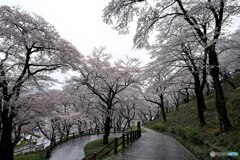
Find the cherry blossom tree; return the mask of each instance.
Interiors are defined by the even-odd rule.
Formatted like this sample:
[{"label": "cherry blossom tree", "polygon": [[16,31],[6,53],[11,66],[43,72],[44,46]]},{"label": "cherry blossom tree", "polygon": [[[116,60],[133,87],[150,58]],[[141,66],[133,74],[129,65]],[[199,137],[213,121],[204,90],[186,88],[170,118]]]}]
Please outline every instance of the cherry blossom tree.
[{"label": "cherry blossom tree", "polygon": [[159,107],[157,106],[152,105],[152,103],[148,102],[143,98],[141,98],[141,102],[137,107],[136,105],[136,109],[137,119],[139,119],[143,122],[141,123],[144,124],[150,121],[151,121],[157,117],[158,113],[158,111]]},{"label": "cherry blossom tree", "polygon": [[189,102],[189,95],[188,91],[190,88],[192,82],[196,97],[197,101],[197,108],[199,121],[201,126],[206,124],[204,117],[204,111],[206,108],[203,93],[206,82],[207,76],[207,55],[204,51],[200,45],[198,41],[195,41],[194,34],[190,33],[186,30],[184,30],[184,35],[183,33],[177,36],[172,35],[165,44],[160,46],[159,48],[153,49],[152,53],[158,53],[157,60],[162,60],[160,63],[171,66],[171,68],[176,67],[177,70],[181,70],[176,76],[183,80],[189,77],[190,82],[188,84],[185,88],[186,94],[186,102]]},{"label": "cherry blossom tree", "polygon": [[77,120],[79,116],[79,112],[75,112],[75,109],[71,102],[72,98],[66,94],[67,93],[61,90],[47,90],[49,91],[42,92],[36,95],[37,97],[35,104],[36,108],[37,116],[35,122],[44,136],[50,140],[50,146],[55,143],[56,139],[59,138],[68,138],[69,135],[75,125],[76,118]]},{"label": "cherry blossom tree", "polygon": [[93,115],[90,110],[94,103],[92,96],[86,86],[80,86],[76,88],[75,87],[68,84],[59,95],[57,99],[58,99],[58,104],[56,104],[60,107],[61,106],[62,110],[59,111],[59,115],[62,115],[59,117],[61,120],[61,124],[64,134],[67,138],[72,128],[73,129],[76,125],[80,135],[81,133],[83,128],[87,129],[91,124],[86,123],[91,121],[91,122],[95,120],[95,126],[98,126],[97,125],[95,117],[93,118],[89,118]]},{"label": "cherry blossom tree", "polygon": [[53,26],[49,24],[41,17],[31,13],[28,13],[16,7],[0,6],[0,54],[1,52],[0,61],[0,78],[1,104],[0,115],[1,119],[0,121],[1,125],[0,150],[0,159],[4,159],[13,160],[13,149],[14,145],[12,139],[13,126],[15,118],[19,112],[13,103],[19,98],[23,87],[30,89],[37,87],[47,86],[54,80],[47,75],[57,70],[66,71],[71,66],[77,65],[82,56],[81,55],[72,44],[61,38]]},{"label": "cherry blossom tree", "polygon": [[17,111],[16,115],[13,120],[13,129],[12,134],[13,136],[12,139],[14,147],[23,137],[21,136],[23,135],[22,132],[24,129],[25,133],[26,134],[31,133],[32,129],[35,125],[35,119],[36,115],[34,103],[37,101],[35,101],[36,97],[30,92],[24,91],[24,93],[15,101],[11,103],[12,106],[13,104]]},{"label": "cherry blossom tree", "polygon": [[235,31],[230,37],[223,37],[220,42],[218,46],[218,50],[220,65],[221,63],[220,70],[221,71],[220,73],[223,82],[227,82],[231,85],[234,90],[236,87],[232,81],[230,79],[239,71],[240,65],[239,67],[240,57],[240,48],[239,46],[240,42],[239,38],[240,32],[240,30]]},{"label": "cherry blossom tree", "polygon": [[120,94],[120,98],[118,109],[119,107],[119,114],[123,117],[123,121],[126,121],[124,128],[129,127],[127,128],[131,127],[131,122],[135,120],[137,116],[137,109],[141,104],[142,99],[143,101],[141,94],[136,87],[132,86],[130,86]]},{"label": "cherry blossom tree", "polygon": [[[157,106],[157,111],[156,118],[159,117],[160,113],[162,114],[163,121],[165,122],[167,121],[166,114],[166,108],[164,105],[165,91],[169,84],[167,82],[168,80],[163,78],[160,74],[158,75],[152,75],[151,77],[147,77],[147,87],[142,93],[143,96],[145,100]],[[148,72],[148,70],[147,68],[146,72]],[[147,73],[147,74],[148,75],[150,73]]]},{"label": "cherry blossom tree", "polygon": [[135,76],[139,70],[138,65],[138,61],[135,59],[130,59],[126,62],[120,60],[114,63],[114,66],[110,61],[110,55],[105,53],[103,48],[98,49],[94,48],[92,55],[88,56],[86,59],[85,65],[83,67],[79,68],[80,76],[76,76],[72,77],[72,81],[77,85],[82,86],[80,85],[85,85],[99,100],[98,102],[100,107],[105,115],[104,130],[105,132],[103,138],[103,144],[107,144],[111,126],[111,117],[115,106],[119,101],[117,97],[119,93],[123,91],[130,85],[136,82]]},{"label": "cherry blossom tree", "polygon": [[[182,20],[194,33],[196,38],[202,46],[208,57],[208,62],[211,76],[213,80],[216,94],[216,107],[219,117],[220,131],[228,131],[232,126],[228,118],[225,99],[223,89],[220,82],[219,62],[216,50],[216,47],[220,38],[224,33],[223,29],[230,23],[232,16],[239,14],[240,10],[239,5],[237,0],[227,0],[229,1],[219,0],[214,1],[210,0],[199,1],[197,0],[186,0],[188,1],[178,0],[149,1],[143,0],[112,0],[104,10],[103,15],[104,22],[108,24],[115,24],[114,28],[123,34],[128,32],[130,21],[131,23],[136,15],[138,17],[137,30],[134,39],[134,45],[137,47],[144,47],[149,48],[149,44],[152,40],[151,36],[156,32],[160,32],[163,37],[169,35],[170,31],[176,28],[186,27],[179,25]],[[156,41],[158,40],[156,36]]]},{"label": "cherry blossom tree", "polygon": [[94,94],[92,94],[90,90],[85,85],[81,86],[70,80],[71,81],[67,81],[67,83],[64,89],[69,95],[70,97],[68,98],[73,106],[74,106],[74,113],[78,113],[78,115],[80,115],[75,118],[75,127],[76,125],[80,133],[81,133],[83,129],[88,130],[89,129],[93,131],[92,125],[94,124],[95,126],[95,131],[99,131],[99,128],[103,128],[103,119],[104,115],[100,113],[102,113],[103,112],[99,106],[99,101],[98,97]]},{"label": "cherry blossom tree", "polygon": [[60,134],[58,128],[57,130],[57,126],[59,122],[59,114],[60,110],[64,110],[64,108],[58,106],[58,97],[61,92],[61,90],[47,90],[49,91],[41,92],[35,94],[36,99],[35,100],[35,109],[36,115],[35,122],[39,128],[43,135],[51,141],[51,143],[54,143],[56,139],[56,137]]}]

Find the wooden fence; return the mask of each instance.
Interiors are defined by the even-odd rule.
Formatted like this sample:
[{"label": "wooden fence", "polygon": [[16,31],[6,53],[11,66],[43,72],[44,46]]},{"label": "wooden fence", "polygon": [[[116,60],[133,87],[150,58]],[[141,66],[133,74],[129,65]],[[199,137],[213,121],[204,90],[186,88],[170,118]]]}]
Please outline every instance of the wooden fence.
[{"label": "wooden fence", "polygon": [[[78,137],[85,136],[93,135],[98,134],[103,134],[104,132],[104,130],[103,129],[99,129],[97,130],[89,130],[83,131],[79,133],[75,134],[77,133],[72,133],[69,137],[63,138],[61,138],[61,137],[54,142],[53,143],[52,142],[50,146],[46,147],[46,157],[50,157],[51,153],[56,146],[67,141]],[[110,133],[115,133],[120,132],[122,131],[111,130]]]},{"label": "wooden fence", "polygon": [[141,133],[140,122],[138,122],[138,126],[137,130],[132,131],[124,133],[123,133],[121,137],[117,137],[106,146],[98,152],[93,154],[90,158],[86,159],[89,160],[100,160],[105,158],[111,153],[117,154],[118,152],[118,147],[121,146],[122,146],[122,150],[124,151],[126,145],[128,145],[132,143],[136,140],[141,137]]},{"label": "wooden fence", "polygon": [[[14,152],[14,155],[19,155],[25,154],[30,152],[34,152],[42,150],[46,150],[46,154],[45,157],[49,158],[54,148],[60,144],[72,139],[83,136],[87,136],[97,134],[103,134],[105,130],[101,129],[97,129],[99,130],[86,130],[79,133],[80,132],[75,133],[71,133],[68,137],[60,137],[55,140],[55,141],[50,143],[50,145],[45,148],[44,145],[45,143],[37,145],[33,145],[27,148],[22,149]],[[117,152],[117,147],[121,145],[122,145],[123,148],[125,148],[125,144],[129,144],[133,142],[141,136],[140,122],[139,124],[138,122],[138,128],[136,131],[132,131],[125,133],[123,133],[121,137],[116,138],[100,151],[99,152],[94,154],[91,158],[91,160],[102,159],[102,158],[107,156],[111,151],[114,151],[115,155]],[[123,131],[116,131],[115,129],[111,129],[110,133],[114,133],[121,132]],[[111,149],[107,150],[107,148],[112,144]]]}]

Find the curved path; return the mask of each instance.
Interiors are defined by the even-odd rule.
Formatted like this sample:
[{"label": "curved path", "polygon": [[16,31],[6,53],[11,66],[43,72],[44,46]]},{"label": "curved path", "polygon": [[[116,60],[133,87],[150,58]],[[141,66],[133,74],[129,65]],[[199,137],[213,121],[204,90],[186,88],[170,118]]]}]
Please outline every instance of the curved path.
[{"label": "curved path", "polygon": [[[103,136],[103,134],[98,134],[100,135],[96,135],[84,136],[70,140],[58,146],[52,151],[50,160],[80,160],[84,158],[85,157],[84,150],[84,146],[89,142],[97,139],[101,139]],[[115,134],[110,134],[110,137],[118,136],[121,135],[117,133]]]},{"label": "curved path", "polygon": [[143,129],[148,132],[142,132],[142,137],[138,140],[131,146],[127,149],[125,150],[124,154],[119,154],[117,158],[117,159],[132,160],[197,160],[193,155],[176,140],[172,137],[167,135],[162,134],[146,128]]},{"label": "curved path", "polygon": [[[128,149],[125,150],[124,154],[118,154],[116,159],[127,160],[197,160],[193,155],[176,140],[172,137],[167,135],[162,134],[146,128],[143,129],[147,132],[142,132],[142,137],[131,145]],[[84,146],[89,142],[98,139],[102,138],[102,134],[98,135],[85,136],[81,137],[71,140],[56,147],[52,153],[50,160],[81,160],[84,156]],[[113,134],[109,136],[118,136],[121,134]]]}]

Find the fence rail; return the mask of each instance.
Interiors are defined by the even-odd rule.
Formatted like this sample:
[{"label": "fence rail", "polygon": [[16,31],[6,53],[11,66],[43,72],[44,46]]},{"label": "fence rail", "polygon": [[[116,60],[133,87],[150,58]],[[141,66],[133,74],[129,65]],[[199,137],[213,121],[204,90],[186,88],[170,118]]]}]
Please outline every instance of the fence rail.
[{"label": "fence rail", "polygon": [[119,153],[118,152],[118,147],[122,145],[123,151],[125,148],[126,144],[128,145],[136,140],[141,137],[141,133],[140,122],[138,122],[138,126],[137,130],[124,133],[123,133],[121,137],[117,137],[106,146],[98,152],[93,154],[90,158],[86,159],[89,160],[101,160],[105,158],[112,152],[115,154]]},{"label": "fence rail", "polygon": [[[79,132],[75,132],[68,135],[70,136],[66,137],[60,137],[54,140],[56,141],[52,142],[51,142],[49,146],[45,147],[44,146],[48,143],[44,143],[36,145],[32,145],[26,148],[22,148],[24,149],[14,151],[14,155],[20,155],[31,152],[34,152],[46,149],[47,151],[47,156],[50,156],[51,151],[58,145],[69,140],[73,139],[78,137],[92,135],[97,134],[101,134],[105,131],[102,129],[94,130],[88,129],[90,130],[86,130]],[[113,129],[112,128],[111,133],[115,133],[119,131],[117,131]]]},{"label": "fence rail", "polygon": [[37,151],[42,150],[44,149],[44,145],[47,143],[43,143],[38,145],[33,145],[27,148],[22,149],[20,150],[14,151],[14,155],[24,154],[25,153]]}]

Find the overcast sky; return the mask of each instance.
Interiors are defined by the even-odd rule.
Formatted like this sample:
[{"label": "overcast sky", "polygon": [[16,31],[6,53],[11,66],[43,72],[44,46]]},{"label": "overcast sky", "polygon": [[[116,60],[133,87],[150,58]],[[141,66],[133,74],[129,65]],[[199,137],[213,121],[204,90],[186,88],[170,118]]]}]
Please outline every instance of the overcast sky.
[{"label": "overcast sky", "polygon": [[[90,53],[93,49],[95,47],[105,46],[107,48],[107,52],[112,54],[114,59],[123,58],[127,55],[131,57],[137,57],[146,63],[148,58],[146,51],[140,50],[133,50],[133,37],[135,30],[136,25],[132,27],[130,34],[126,35],[118,35],[118,32],[112,29],[109,25],[105,24],[102,20],[102,11],[107,4],[111,0],[0,0],[0,4],[3,4],[11,6],[15,6],[17,5],[28,12],[32,12],[42,16],[45,20],[51,24],[53,24],[62,37],[71,42],[75,46],[76,46],[81,53],[85,55]],[[238,22],[233,25],[234,29],[240,26]]]},{"label": "overcast sky", "polygon": [[[112,54],[114,59],[124,58],[126,55],[130,57],[138,57],[142,62],[147,63],[149,60],[148,56],[145,51],[141,50],[136,50],[132,49],[133,45],[133,39],[135,28],[134,24],[129,35],[118,35],[118,32],[114,30],[108,25],[103,22],[101,17],[102,15],[102,11],[107,4],[111,0],[0,0],[0,5],[19,6],[24,10],[28,12],[32,12],[41,16],[48,22],[54,25],[56,29],[60,34],[64,38],[72,43],[76,46],[81,53],[85,55],[90,54],[94,47],[106,46],[107,52]],[[239,23],[236,23],[236,19],[232,29],[234,30],[239,27]],[[57,74],[56,75],[57,78],[62,80],[64,79],[63,75]]]},{"label": "overcast sky", "polygon": [[[133,38],[135,26],[132,27],[132,32],[127,35],[118,35],[118,32],[112,29],[109,25],[105,24],[102,20],[102,11],[109,1],[107,0],[41,0],[1,0],[0,5],[19,6],[24,10],[28,12],[32,12],[43,17],[46,21],[55,26],[56,30],[59,32],[62,37],[69,41],[75,46],[76,46],[81,53],[85,55],[89,54],[96,47],[102,46],[106,47],[106,52],[112,54],[114,60],[125,58],[126,55],[130,57],[135,57],[140,58],[141,62],[147,63],[149,59],[148,56],[144,50],[138,50],[132,49],[133,45]],[[64,79],[65,75],[59,74],[61,73],[57,73],[53,76],[61,81],[65,80]],[[58,84],[56,88],[61,87]]]},{"label": "overcast sky", "polygon": [[[127,35],[118,35],[118,32],[114,30],[108,25],[103,22],[101,17],[102,15],[102,11],[107,4],[108,4],[108,0],[55,0],[1,0],[0,4],[3,4],[11,6],[16,6],[17,5],[28,12],[32,12],[42,16],[45,20],[51,24],[53,24],[62,37],[74,44],[82,54],[89,54],[93,49],[95,47],[105,46],[107,48],[107,52],[112,54],[114,59],[123,58],[127,55],[133,57],[138,57],[145,61],[146,57],[146,53],[141,50],[132,50],[133,42],[132,40],[134,32],[131,33]],[[134,27],[131,29],[134,31]]]}]

